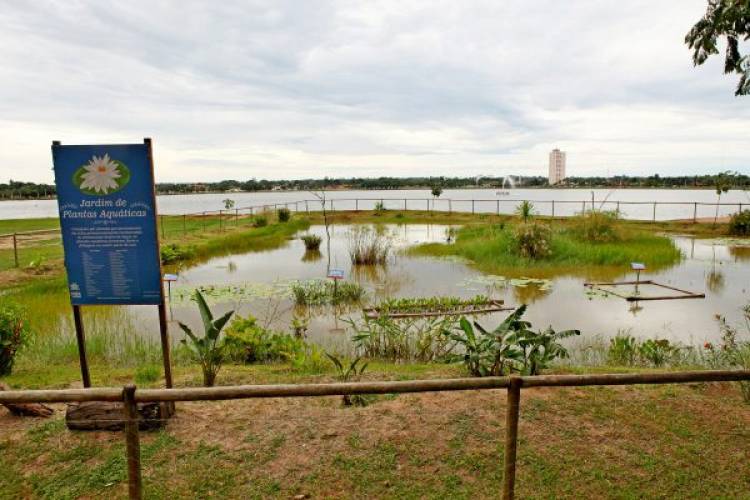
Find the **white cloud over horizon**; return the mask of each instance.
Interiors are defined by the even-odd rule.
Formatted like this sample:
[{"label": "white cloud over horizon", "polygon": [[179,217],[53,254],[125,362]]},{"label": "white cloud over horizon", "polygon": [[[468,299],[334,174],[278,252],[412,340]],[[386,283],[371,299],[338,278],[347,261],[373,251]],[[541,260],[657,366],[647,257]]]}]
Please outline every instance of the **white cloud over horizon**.
[{"label": "white cloud over horizon", "polygon": [[720,56],[695,69],[683,36],[705,10],[706,0],[531,2],[327,2],[180,2],[0,1],[0,179],[52,181],[50,143],[54,139],[67,143],[139,142],[143,136],[153,137],[158,181],[173,181],[340,176],[475,175],[546,175],[547,152],[555,146],[566,150],[571,175],[696,174],[728,169],[748,172],[750,98],[733,97],[736,76],[723,76]]}]

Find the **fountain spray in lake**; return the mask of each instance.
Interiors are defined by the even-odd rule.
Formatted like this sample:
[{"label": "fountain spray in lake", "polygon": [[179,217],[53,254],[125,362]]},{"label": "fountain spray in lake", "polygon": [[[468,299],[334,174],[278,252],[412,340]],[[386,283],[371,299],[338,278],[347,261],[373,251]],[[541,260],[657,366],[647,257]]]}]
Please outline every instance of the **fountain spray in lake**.
[{"label": "fountain spray in lake", "polygon": [[504,176],[503,179],[502,187],[503,191],[499,191],[495,194],[500,195],[508,195],[511,193],[505,189],[511,188],[515,188],[516,187],[514,179],[510,176]]}]

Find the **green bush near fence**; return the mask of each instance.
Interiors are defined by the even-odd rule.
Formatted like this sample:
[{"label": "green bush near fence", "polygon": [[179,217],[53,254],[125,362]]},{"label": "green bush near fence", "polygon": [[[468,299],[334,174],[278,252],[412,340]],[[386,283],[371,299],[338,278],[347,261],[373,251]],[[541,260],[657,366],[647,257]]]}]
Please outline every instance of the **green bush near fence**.
[{"label": "green bush near fence", "polygon": [[4,298],[3,302],[0,306],[0,376],[8,375],[11,373],[17,351],[26,343],[28,331],[27,314],[25,308]]},{"label": "green bush near fence", "polygon": [[729,224],[729,234],[737,236],[746,236],[750,235],[750,210],[745,210],[735,214],[731,218]]}]

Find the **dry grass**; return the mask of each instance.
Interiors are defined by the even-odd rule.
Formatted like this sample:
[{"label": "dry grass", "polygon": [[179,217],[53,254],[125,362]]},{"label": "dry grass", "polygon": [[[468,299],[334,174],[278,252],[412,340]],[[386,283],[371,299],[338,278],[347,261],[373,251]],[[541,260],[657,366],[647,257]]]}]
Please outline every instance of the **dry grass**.
[{"label": "dry grass", "polygon": [[[179,404],[177,416],[163,432],[142,434],[146,496],[157,498],[209,496],[244,498],[308,496],[315,498],[498,498],[500,489],[505,405],[504,390],[386,396],[366,408],[341,408],[339,397],[278,399]],[[517,486],[518,498],[694,498],[703,497],[746,498],[750,485],[750,406],[743,405],[732,385],[700,384],[688,386],[636,387],[523,390]],[[107,433],[71,433],[63,428],[60,415],[53,421],[21,420],[0,409],[0,467],[9,474],[0,474],[0,491],[9,496],[125,496],[122,435]]]}]

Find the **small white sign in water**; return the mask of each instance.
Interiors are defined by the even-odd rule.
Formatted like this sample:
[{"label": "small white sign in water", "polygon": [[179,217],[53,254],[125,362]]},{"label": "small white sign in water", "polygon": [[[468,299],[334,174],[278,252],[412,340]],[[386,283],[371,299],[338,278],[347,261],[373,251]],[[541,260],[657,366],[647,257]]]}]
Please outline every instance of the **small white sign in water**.
[{"label": "small white sign in water", "polygon": [[340,280],[344,279],[344,272],[343,270],[335,269],[331,269],[328,273],[328,278],[336,280]]}]

